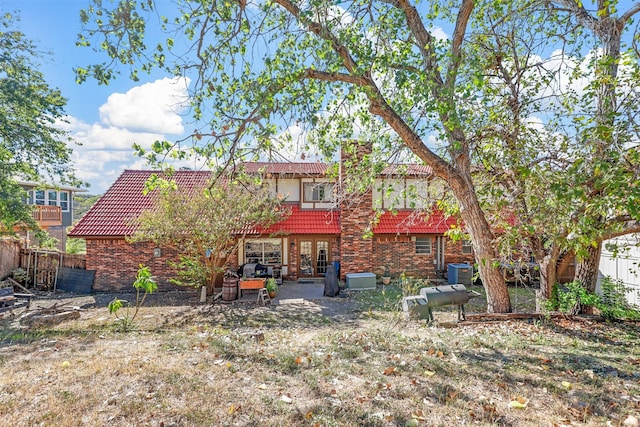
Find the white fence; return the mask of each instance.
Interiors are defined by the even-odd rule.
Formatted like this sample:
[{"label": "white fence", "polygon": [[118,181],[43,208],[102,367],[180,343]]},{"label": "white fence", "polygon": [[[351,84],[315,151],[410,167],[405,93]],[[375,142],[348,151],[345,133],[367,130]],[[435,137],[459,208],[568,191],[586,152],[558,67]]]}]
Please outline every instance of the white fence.
[{"label": "white fence", "polygon": [[[598,291],[599,289],[600,281],[604,276],[609,276],[613,279],[622,281],[625,287],[628,288],[627,297],[628,302],[640,307],[640,236],[636,234],[623,236],[610,240],[604,242],[601,256],[599,272]],[[617,247],[617,256],[615,253],[615,247]]]}]

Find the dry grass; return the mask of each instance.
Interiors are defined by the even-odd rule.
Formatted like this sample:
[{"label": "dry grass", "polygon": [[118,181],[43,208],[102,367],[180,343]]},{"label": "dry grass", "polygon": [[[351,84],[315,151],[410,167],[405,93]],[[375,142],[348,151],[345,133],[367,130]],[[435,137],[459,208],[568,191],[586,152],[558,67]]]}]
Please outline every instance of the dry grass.
[{"label": "dry grass", "polygon": [[[405,426],[502,425],[506,426],[619,425],[630,415],[640,416],[640,332],[637,324],[608,324],[592,321],[508,322],[466,327],[444,328],[430,326],[421,321],[406,321],[393,309],[394,301],[376,294],[361,293],[357,299],[323,299],[301,305],[262,307],[251,304],[230,306],[162,305],[142,309],[136,332],[119,333],[102,300],[87,303],[80,319],[44,329],[22,329],[16,319],[5,320],[0,347],[0,424],[16,426],[371,426]],[[509,407],[513,401],[525,404],[522,410]],[[438,312],[437,319],[449,319],[453,314]]]}]

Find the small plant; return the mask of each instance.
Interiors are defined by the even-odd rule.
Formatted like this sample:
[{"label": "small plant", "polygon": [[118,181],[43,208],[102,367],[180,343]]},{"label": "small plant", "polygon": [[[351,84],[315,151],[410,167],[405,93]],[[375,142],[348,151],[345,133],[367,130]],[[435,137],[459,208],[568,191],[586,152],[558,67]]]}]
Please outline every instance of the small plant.
[{"label": "small plant", "polygon": [[270,295],[276,293],[279,287],[276,281],[276,279],[272,278],[268,278],[266,282],[265,288]]},{"label": "small plant", "polygon": [[575,314],[580,313],[582,306],[592,306],[596,308],[604,318],[608,320],[627,319],[640,319],[640,312],[632,307],[627,301],[625,297],[625,293],[626,289],[620,281],[614,281],[609,277],[605,277],[601,283],[602,294],[600,295],[588,292],[579,282],[573,282],[565,284],[561,289],[558,285],[554,286],[550,300],[546,304],[547,310],[555,310],[566,313]]},{"label": "small plant", "polygon": [[385,269],[383,274],[382,277],[382,281],[383,285],[389,285],[391,278],[390,272],[388,266],[385,265]]},{"label": "small plant", "polygon": [[[132,285],[136,290],[136,299],[134,307],[127,301],[115,298],[108,305],[109,312],[115,316],[121,327],[124,332],[132,330],[134,325],[133,323],[141,306],[143,305],[147,295],[157,291],[157,284],[151,275],[150,268],[140,264],[136,279]],[[120,314],[120,310],[124,307],[124,312]]]},{"label": "small plant", "polygon": [[625,295],[630,289],[624,286],[623,281],[615,281],[608,276],[602,279],[601,286],[602,294],[599,296],[596,307],[604,318],[610,320],[620,319],[635,320],[640,319],[640,311],[631,306],[627,300]]}]

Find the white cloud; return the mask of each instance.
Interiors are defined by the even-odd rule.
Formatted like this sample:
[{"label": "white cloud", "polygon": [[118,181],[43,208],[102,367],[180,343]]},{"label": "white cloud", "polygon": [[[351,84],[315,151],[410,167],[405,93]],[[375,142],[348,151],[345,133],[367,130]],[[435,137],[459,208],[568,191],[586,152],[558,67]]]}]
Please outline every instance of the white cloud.
[{"label": "white cloud", "polygon": [[134,87],[125,93],[115,93],[109,96],[107,103],[101,106],[99,110],[102,123],[112,126],[146,132],[168,134],[181,134],[185,131],[179,113],[184,110],[188,97],[187,88],[189,84],[189,78],[165,78]]},{"label": "white cloud", "polygon": [[74,140],[81,144],[84,150],[105,150],[109,151],[122,150],[132,151],[132,146],[135,142],[145,148],[149,148],[154,141],[164,139],[164,135],[160,133],[136,132],[124,128],[114,127],[110,127],[97,123],[90,125],[78,121],[77,128],[72,133]]},{"label": "white cloud", "polygon": [[442,28],[438,27],[432,27],[430,30],[431,35],[436,39],[441,41],[445,40],[449,40],[449,36]]},{"label": "white cloud", "polygon": [[[73,150],[72,161],[78,178],[91,184],[89,192],[93,194],[104,193],[113,183],[124,169],[150,169],[144,158],[135,157],[132,146],[135,143],[148,150],[155,141],[169,139],[168,134],[181,135],[184,131],[180,114],[187,97],[188,79],[173,79],[165,78],[128,89],[127,93],[113,93],[99,109],[101,122],[87,123],[75,117],[68,116],[58,122],[58,126],[69,133],[73,140],[79,144],[70,143],[69,147]],[[175,167],[186,166],[197,167],[197,165],[182,162]]]}]

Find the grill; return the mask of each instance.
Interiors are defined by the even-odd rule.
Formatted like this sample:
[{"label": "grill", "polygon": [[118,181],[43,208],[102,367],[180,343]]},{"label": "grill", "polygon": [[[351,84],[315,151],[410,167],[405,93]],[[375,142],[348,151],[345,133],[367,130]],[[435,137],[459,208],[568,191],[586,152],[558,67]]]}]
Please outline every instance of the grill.
[{"label": "grill", "polygon": [[465,312],[464,305],[472,298],[481,295],[476,292],[466,289],[465,285],[457,284],[452,285],[447,285],[432,287],[425,287],[420,290],[420,295],[410,296],[403,298],[403,310],[410,315],[421,318],[427,317],[430,321],[434,321],[432,310],[435,307],[450,305],[457,305],[458,311],[458,321],[465,320]]}]

